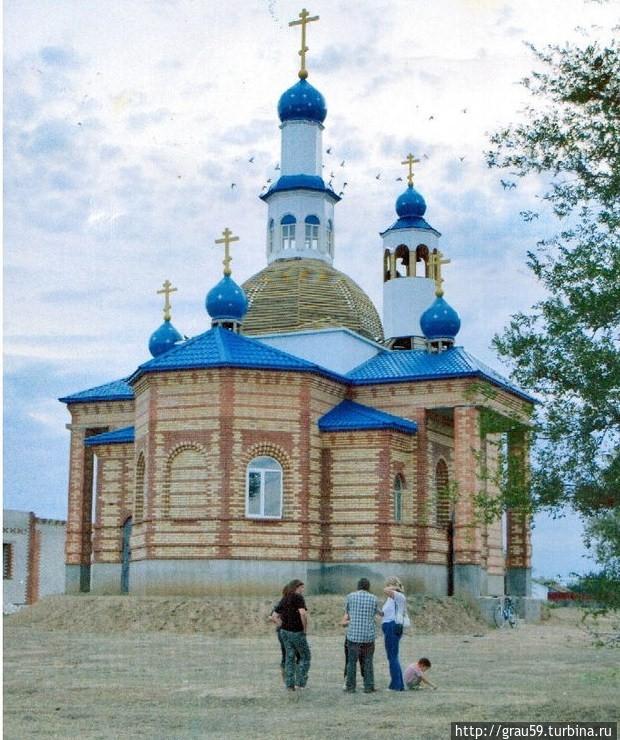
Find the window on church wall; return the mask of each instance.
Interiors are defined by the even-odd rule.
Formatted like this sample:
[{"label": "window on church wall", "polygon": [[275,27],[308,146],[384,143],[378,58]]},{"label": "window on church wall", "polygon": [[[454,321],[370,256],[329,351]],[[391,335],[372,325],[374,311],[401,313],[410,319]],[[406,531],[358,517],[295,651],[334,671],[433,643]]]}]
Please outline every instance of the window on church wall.
[{"label": "window on church wall", "polygon": [[327,251],[330,256],[333,256],[333,228],[332,221],[328,219],[326,230],[326,245]]},{"label": "window on church wall", "polygon": [[396,277],[408,277],[410,274],[410,259],[409,250],[406,245],[402,244],[396,248],[394,255],[395,259]]},{"label": "window on church wall", "polygon": [[3,543],[3,579],[9,580],[13,578],[13,543]]},{"label": "window on church wall", "polygon": [[391,254],[389,249],[384,249],[384,282],[390,281],[391,276]]},{"label": "window on church wall", "polygon": [[305,249],[312,249],[318,251],[319,237],[319,228],[320,222],[317,216],[311,215],[306,217],[305,222],[305,240],[304,245]]},{"label": "window on church wall", "polygon": [[207,494],[208,478],[204,453],[196,448],[185,448],[173,455],[168,464],[167,477],[165,488],[164,515],[173,519],[188,519],[203,518],[207,513]]},{"label": "window on church wall", "polygon": [[426,245],[419,245],[416,249],[415,276],[420,277],[428,277],[428,268],[429,250]]},{"label": "window on church wall", "polygon": [[261,456],[254,459],[248,464],[246,482],[246,516],[250,518],[282,518],[282,468],[279,462],[273,458],[266,456]]},{"label": "window on church wall", "polygon": [[393,517],[395,522],[402,522],[402,501],[404,485],[404,482],[401,475],[397,475],[394,480],[393,493]]},{"label": "window on church wall", "polygon": [[274,248],[274,222],[272,218],[269,222],[268,233],[268,253],[272,255]]},{"label": "window on church wall", "polygon": [[436,465],[435,474],[435,485],[436,505],[435,520],[438,527],[447,527],[450,521],[451,509],[449,490],[449,477],[447,463],[441,458]]},{"label": "window on church wall", "polygon": [[281,219],[282,243],[282,248],[283,250],[295,248],[296,240],[296,234],[295,230],[296,226],[296,219],[291,215],[286,215]]},{"label": "window on church wall", "polygon": [[136,466],[134,501],[134,519],[137,521],[142,521],[144,514],[144,504],[145,466],[145,462],[143,453],[140,453]]}]

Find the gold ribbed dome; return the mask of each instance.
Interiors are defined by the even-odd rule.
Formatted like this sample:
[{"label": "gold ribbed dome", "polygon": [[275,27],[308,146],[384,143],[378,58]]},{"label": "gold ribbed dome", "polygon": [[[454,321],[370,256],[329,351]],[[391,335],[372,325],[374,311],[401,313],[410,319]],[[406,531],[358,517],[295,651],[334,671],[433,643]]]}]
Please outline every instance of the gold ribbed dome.
[{"label": "gold ribbed dome", "polygon": [[249,310],[243,321],[243,331],[247,334],[279,333],[333,327],[344,327],[380,343],[383,339],[382,325],[378,314],[371,300],[357,284],[346,275],[321,260],[309,259],[284,259],[275,261],[245,282],[243,287],[249,302]]}]

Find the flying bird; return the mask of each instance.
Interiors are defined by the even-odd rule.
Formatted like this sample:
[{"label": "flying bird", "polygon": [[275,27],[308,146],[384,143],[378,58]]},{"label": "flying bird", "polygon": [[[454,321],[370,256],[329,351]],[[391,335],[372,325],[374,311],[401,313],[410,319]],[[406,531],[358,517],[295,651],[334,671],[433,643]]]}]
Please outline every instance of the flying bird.
[{"label": "flying bird", "polygon": [[272,180],[270,177],[267,181],[267,184],[269,184],[273,181]]},{"label": "flying bird", "polygon": [[232,182],[234,183],[231,183],[230,188],[231,186],[231,190],[235,188],[236,187],[236,183]]},{"label": "flying bird", "polygon": [[335,177],[335,173],[334,175],[333,170],[330,174],[330,179],[332,179]]},{"label": "flying bird", "polygon": [[254,158],[256,157],[252,156],[248,159],[249,164],[254,162]]},{"label": "flying bird", "polygon": [[466,114],[468,109],[467,108],[463,108],[465,109],[462,109],[462,113],[465,114]]},{"label": "flying bird", "polygon": [[344,191],[340,191],[338,195],[340,196],[338,197],[342,197],[344,195]]},{"label": "flying bird", "polygon": [[381,172],[379,172],[375,177],[375,179],[379,180],[381,176]]},{"label": "flying bird", "polygon": [[459,160],[462,162],[464,161],[466,157],[464,156],[460,157],[459,156]]},{"label": "flying bird", "polygon": [[434,115],[430,115],[432,116],[429,116],[428,120],[431,121],[429,120],[434,120]]},{"label": "flying bird", "polygon": [[402,177],[399,177],[395,178],[395,181],[399,181],[402,182],[403,180],[403,178]]},{"label": "flying bird", "polygon": [[326,150],[327,155],[332,153],[332,147],[328,147]]},{"label": "flying bird", "polygon": [[277,171],[281,170],[280,169],[280,165],[279,163],[277,164],[276,165],[274,169]]},{"label": "flying bird", "polygon": [[342,160],[340,164],[340,167],[344,167],[345,163],[345,160]]},{"label": "flying bird", "polygon": [[342,187],[344,188],[342,189],[346,188],[346,187],[348,184],[348,182],[344,182]]}]

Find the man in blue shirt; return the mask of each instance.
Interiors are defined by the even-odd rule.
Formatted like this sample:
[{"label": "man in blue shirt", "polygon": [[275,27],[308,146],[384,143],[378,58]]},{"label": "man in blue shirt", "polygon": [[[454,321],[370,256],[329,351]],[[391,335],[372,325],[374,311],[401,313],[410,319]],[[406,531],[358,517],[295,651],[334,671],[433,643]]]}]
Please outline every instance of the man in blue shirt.
[{"label": "man in blue shirt", "polygon": [[382,616],[377,598],[369,592],[370,584],[367,578],[361,578],[357,585],[357,591],[348,594],[345,604],[345,612],[342,623],[347,626],[346,640],[347,658],[346,692],[355,692],[356,684],[356,666],[359,659],[362,666],[362,674],[364,681],[364,692],[370,693],[375,691],[374,682],[373,660],[376,634],[375,616]]}]

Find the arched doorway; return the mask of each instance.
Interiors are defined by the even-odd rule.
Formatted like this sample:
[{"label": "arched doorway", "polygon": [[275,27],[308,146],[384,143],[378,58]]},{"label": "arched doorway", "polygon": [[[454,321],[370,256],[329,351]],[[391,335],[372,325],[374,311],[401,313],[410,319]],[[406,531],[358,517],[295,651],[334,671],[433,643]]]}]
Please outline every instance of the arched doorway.
[{"label": "arched doorway", "polygon": [[122,527],[122,538],[121,561],[121,593],[129,593],[129,569],[131,557],[131,550],[130,545],[132,526],[132,518],[128,517]]}]

